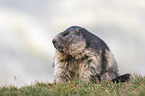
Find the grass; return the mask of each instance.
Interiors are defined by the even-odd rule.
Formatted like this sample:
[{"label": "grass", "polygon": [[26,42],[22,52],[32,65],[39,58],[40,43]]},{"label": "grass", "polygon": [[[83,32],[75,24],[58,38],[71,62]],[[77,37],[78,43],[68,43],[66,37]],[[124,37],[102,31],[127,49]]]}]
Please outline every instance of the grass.
[{"label": "grass", "polygon": [[52,84],[40,82],[37,82],[35,85],[27,86],[19,88],[12,86],[4,87],[0,88],[0,96],[145,96],[145,77],[137,75],[133,75],[135,76],[132,76],[129,82],[122,83],[118,83],[118,84],[110,82],[111,81],[105,82],[93,83],[89,82],[85,82],[75,81],[60,83]]}]

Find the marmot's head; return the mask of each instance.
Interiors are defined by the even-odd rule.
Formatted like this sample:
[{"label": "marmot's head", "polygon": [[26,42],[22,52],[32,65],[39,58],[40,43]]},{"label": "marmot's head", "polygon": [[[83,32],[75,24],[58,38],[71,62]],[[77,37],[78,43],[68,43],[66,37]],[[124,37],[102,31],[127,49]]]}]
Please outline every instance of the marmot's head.
[{"label": "marmot's head", "polygon": [[77,26],[73,26],[67,29],[63,32],[59,33],[57,36],[56,35],[52,41],[54,45],[54,46],[58,51],[63,53],[66,54],[71,55],[73,57],[78,58],[82,55],[84,50],[85,50],[86,46],[86,42],[84,38],[83,38],[80,30],[83,28]]}]

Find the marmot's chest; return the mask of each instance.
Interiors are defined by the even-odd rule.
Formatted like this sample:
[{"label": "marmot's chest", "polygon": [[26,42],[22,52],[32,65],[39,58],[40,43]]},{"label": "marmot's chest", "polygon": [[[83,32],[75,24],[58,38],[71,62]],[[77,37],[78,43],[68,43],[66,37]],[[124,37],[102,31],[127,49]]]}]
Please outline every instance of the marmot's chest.
[{"label": "marmot's chest", "polygon": [[101,65],[97,63],[99,63],[97,59],[95,61],[94,58],[96,57],[90,56],[85,56],[85,57],[78,59],[73,58],[69,58],[65,60],[67,63],[67,68],[66,68],[69,72],[71,75],[72,79],[79,78],[80,78],[80,75],[84,73],[82,72],[84,72],[89,69],[93,67],[94,70],[95,68],[95,71],[100,73],[101,69],[101,66],[98,65]]},{"label": "marmot's chest", "polygon": [[70,73],[72,77],[72,79],[79,78],[81,70],[81,67],[85,64],[86,60],[87,59],[77,59],[73,58],[69,58],[65,60],[67,65],[67,68],[66,68]]}]

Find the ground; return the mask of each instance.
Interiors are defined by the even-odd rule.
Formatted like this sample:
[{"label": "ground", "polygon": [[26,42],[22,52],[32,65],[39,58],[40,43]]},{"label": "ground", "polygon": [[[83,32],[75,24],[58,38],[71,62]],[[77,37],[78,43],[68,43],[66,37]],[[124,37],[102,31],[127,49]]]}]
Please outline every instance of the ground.
[{"label": "ground", "polygon": [[137,75],[132,75],[132,76],[129,82],[121,83],[115,84],[117,83],[112,83],[111,81],[105,82],[94,83],[88,82],[74,81],[61,83],[49,84],[51,83],[36,82],[36,85],[26,86],[19,88],[13,86],[9,86],[0,88],[0,96],[145,96],[145,77]]}]

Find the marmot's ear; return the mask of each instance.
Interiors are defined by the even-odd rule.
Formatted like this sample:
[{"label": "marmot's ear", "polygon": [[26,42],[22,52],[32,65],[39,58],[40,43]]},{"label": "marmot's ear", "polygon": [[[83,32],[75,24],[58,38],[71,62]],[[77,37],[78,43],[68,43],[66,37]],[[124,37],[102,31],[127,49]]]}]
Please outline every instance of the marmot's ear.
[{"label": "marmot's ear", "polygon": [[75,34],[79,36],[81,35],[81,30],[82,29],[78,28],[77,27],[76,32]]},{"label": "marmot's ear", "polygon": [[125,74],[120,76],[119,76],[111,80],[112,81],[114,82],[112,83],[117,83],[122,82],[120,83],[125,82],[127,82],[130,78],[130,74]]}]

